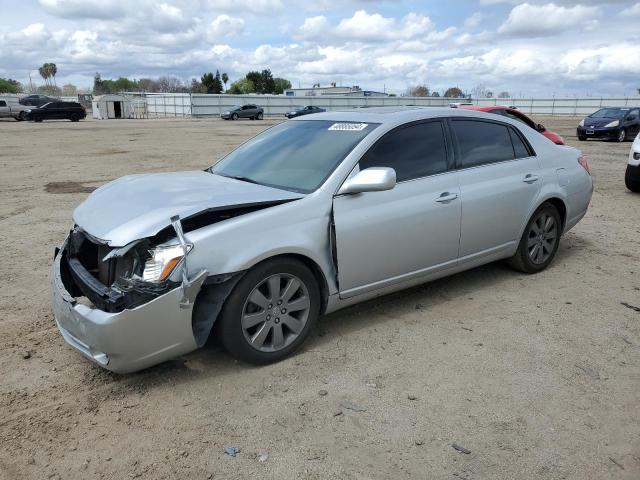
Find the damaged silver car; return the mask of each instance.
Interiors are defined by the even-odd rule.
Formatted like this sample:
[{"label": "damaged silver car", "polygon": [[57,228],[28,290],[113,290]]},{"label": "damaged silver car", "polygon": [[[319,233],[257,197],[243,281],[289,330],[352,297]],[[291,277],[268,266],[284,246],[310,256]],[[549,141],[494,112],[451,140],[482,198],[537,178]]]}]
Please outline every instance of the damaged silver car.
[{"label": "damaged silver car", "polygon": [[281,360],[299,347],[312,329],[319,316],[371,298],[500,259],[508,259],[513,266],[526,273],[540,272],[552,262],[562,234],[572,228],[586,213],[592,193],[592,183],[585,160],[577,149],[556,145],[515,121],[479,112],[430,108],[395,107],[320,114],[275,125],[248,141],[206,171],[129,175],[96,189],[74,212],[72,230],[55,255],[51,284],[53,310],[61,334],[68,343],[97,364],[116,372],[136,371],[200,348],[213,334],[230,353],[245,361],[260,364]]}]

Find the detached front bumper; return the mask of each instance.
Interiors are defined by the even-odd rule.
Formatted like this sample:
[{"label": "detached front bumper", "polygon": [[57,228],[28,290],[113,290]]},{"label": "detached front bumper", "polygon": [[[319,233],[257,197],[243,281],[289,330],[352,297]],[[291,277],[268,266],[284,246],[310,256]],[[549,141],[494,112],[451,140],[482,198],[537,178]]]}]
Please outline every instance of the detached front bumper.
[{"label": "detached front bumper", "polygon": [[61,270],[64,248],[57,253],[54,260],[50,283],[52,306],[57,326],[67,343],[91,360],[109,370],[119,373],[127,373],[140,370],[194,350],[197,346],[192,327],[193,304],[185,308],[180,304],[183,297],[183,289],[178,287],[140,306],[112,313],[79,303],[69,292],[66,283],[73,281],[68,274]]}]

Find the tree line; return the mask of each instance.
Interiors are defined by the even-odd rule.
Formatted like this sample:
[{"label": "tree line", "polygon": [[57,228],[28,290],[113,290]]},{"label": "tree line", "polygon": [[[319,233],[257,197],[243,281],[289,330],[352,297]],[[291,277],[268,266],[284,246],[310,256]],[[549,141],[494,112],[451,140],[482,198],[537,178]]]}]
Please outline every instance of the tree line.
[{"label": "tree line", "polygon": [[282,78],[274,78],[269,69],[265,69],[260,72],[256,71],[250,71],[242,78],[232,83],[227,90],[229,77],[227,73],[216,70],[215,74],[211,72],[204,73],[199,79],[193,78],[190,83],[183,82],[180,78],[173,76],[163,76],[156,79],[147,78],[133,79],[122,77],[115,79],[103,79],[99,72],[94,75],[93,93],[96,95],[128,91],[132,92],[169,93],[247,94],[251,93],[272,94],[282,94],[286,89],[291,88],[291,82]]}]

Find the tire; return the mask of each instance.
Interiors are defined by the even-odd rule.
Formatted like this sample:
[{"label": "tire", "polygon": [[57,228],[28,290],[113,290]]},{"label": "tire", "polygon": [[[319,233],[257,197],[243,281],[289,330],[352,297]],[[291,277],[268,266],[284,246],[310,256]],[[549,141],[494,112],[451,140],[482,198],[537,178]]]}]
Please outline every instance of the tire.
[{"label": "tire", "polygon": [[[227,299],[218,320],[214,326],[216,336],[224,348],[237,359],[253,364],[262,365],[276,362],[290,355],[302,344],[316,324],[320,309],[320,291],[313,273],[300,261],[289,258],[281,258],[266,261],[254,267],[241,279]],[[298,284],[297,290],[290,292],[287,288],[296,288]],[[287,314],[287,307],[292,307]]]},{"label": "tire", "polygon": [[40,117],[36,117],[32,120],[35,122],[41,122],[44,120]]},{"label": "tire", "polygon": [[74,122],[78,122],[80,119],[79,115],[75,114],[72,114],[70,117],[70,121]]},{"label": "tire", "polygon": [[239,120],[237,119],[239,118],[237,113],[233,113],[235,114],[232,114],[231,119],[235,121],[235,120]]},{"label": "tire", "polygon": [[627,165],[625,176],[625,184],[628,189],[632,192],[636,193],[640,193],[640,166],[636,167],[630,166],[632,165]]},{"label": "tire", "polygon": [[259,112],[257,116],[258,121],[259,120],[262,120],[263,118],[263,113],[261,112]]},{"label": "tire", "polygon": [[585,136],[578,136],[578,140],[581,141],[586,141],[587,139],[587,137]]},{"label": "tire", "polygon": [[[556,207],[549,203],[544,203],[533,214],[526,226],[515,254],[509,261],[510,266],[519,271],[530,274],[539,272],[547,268],[554,258],[558,248],[562,229],[562,223],[560,215]],[[547,221],[552,221],[552,225],[546,225]]]},{"label": "tire", "polygon": [[620,143],[625,142],[627,137],[626,135],[626,131],[623,127],[622,129],[620,129],[617,139],[618,142]]}]

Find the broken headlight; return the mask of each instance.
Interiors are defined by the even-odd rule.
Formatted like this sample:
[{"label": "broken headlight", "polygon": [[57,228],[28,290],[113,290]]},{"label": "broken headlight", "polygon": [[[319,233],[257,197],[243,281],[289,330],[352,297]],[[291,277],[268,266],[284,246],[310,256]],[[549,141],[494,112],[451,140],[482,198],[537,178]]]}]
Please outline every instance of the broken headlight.
[{"label": "broken headlight", "polygon": [[[182,261],[184,257],[184,251],[181,245],[161,245],[149,250],[149,258],[144,262],[141,280],[148,283],[152,283],[156,284],[165,281]],[[187,244],[187,252],[191,250],[192,245]]]}]

